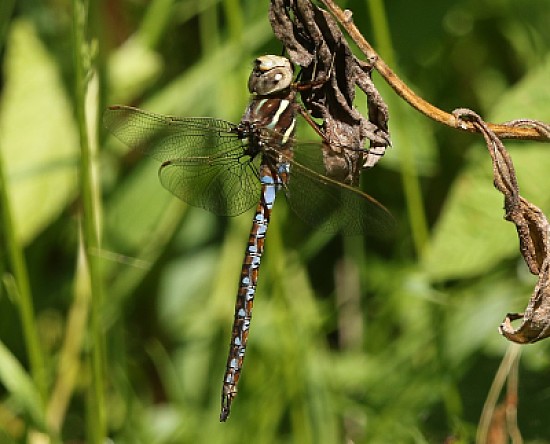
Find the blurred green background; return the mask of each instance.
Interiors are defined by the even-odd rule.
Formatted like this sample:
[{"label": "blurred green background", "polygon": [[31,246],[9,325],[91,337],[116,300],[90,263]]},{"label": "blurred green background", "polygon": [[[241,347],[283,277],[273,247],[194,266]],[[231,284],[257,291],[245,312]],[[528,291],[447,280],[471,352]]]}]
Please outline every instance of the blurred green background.
[{"label": "blurred green background", "polygon": [[[313,231],[294,217],[280,198],[275,208],[259,282],[247,356],[232,414],[226,425],[218,422],[220,394],[241,263],[252,215],[224,219],[185,205],[159,186],[156,162],[132,154],[101,127],[101,111],[109,104],[127,104],[162,113],[189,116],[212,116],[238,122],[248,100],[246,82],[254,56],[282,51],[268,26],[268,0],[119,0],[87,3],[58,0],[2,0],[0,7],[0,135],[2,211],[0,242],[0,443],[101,442],[105,433],[116,443],[474,443],[482,410],[504,354],[518,353],[496,330],[507,312],[524,310],[535,283],[519,255],[514,225],[503,221],[502,198],[492,186],[491,162],[480,138],[436,125],[407,106],[375,75],[376,83],[388,103],[393,146],[376,168],[364,175],[364,189],[386,205],[399,221],[393,239],[343,238]],[[550,121],[550,11],[546,0],[364,1],[338,2],[353,11],[355,23],[386,61],[420,95],[444,110],[467,106],[493,122],[525,117]],[[523,347],[519,366],[518,423],[525,443],[550,443],[550,341]],[[548,213],[550,208],[549,146],[530,142],[509,143],[523,195]],[[94,222],[99,226],[101,243],[93,242]],[[365,98],[358,96],[357,107],[366,111]]]}]

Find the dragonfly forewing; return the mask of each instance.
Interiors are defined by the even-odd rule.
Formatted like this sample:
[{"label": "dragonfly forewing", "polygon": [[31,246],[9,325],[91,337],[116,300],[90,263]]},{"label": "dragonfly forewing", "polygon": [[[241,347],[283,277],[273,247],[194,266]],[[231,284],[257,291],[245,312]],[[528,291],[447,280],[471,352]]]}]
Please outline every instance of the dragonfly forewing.
[{"label": "dragonfly forewing", "polygon": [[211,156],[229,150],[242,148],[243,142],[237,137],[235,124],[219,119],[205,117],[191,118],[167,116],[153,113],[127,106],[112,106],[105,111],[103,120],[105,127],[120,140],[127,145],[144,153],[162,162],[176,158]]},{"label": "dragonfly forewing", "polygon": [[259,157],[254,159],[246,154],[246,142],[240,139],[236,130],[237,126],[223,120],[208,118],[180,118],[160,115],[125,106],[116,106],[108,109],[104,116],[104,124],[117,138],[130,147],[137,149],[163,163],[159,170],[159,177],[163,186],[176,196],[188,204],[200,207],[219,215],[232,216],[240,214],[254,206],[258,199],[260,188],[257,170],[259,165]]}]

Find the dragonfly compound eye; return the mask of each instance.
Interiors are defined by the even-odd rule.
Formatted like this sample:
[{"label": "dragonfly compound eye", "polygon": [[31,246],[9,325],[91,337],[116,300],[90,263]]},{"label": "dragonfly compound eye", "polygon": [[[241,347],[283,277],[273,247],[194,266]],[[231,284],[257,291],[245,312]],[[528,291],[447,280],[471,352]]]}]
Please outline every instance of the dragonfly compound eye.
[{"label": "dragonfly compound eye", "polygon": [[293,74],[293,67],[289,60],[284,57],[272,55],[260,56],[255,60],[253,69],[248,82],[249,91],[254,94],[261,95],[271,95],[282,91],[289,87],[292,82]]}]

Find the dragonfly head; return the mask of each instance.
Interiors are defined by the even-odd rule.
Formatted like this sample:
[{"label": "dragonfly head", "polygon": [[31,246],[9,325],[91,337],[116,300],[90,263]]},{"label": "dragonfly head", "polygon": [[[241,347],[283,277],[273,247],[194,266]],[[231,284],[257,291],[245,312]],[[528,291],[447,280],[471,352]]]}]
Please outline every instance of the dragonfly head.
[{"label": "dragonfly head", "polygon": [[254,66],[251,74],[249,78],[248,86],[249,90],[252,94],[263,95],[270,95],[278,93],[285,90],[291,85],[293,77],[293,66],[287,58],[274,55],[265,55],[257,58],[254,62]]}]

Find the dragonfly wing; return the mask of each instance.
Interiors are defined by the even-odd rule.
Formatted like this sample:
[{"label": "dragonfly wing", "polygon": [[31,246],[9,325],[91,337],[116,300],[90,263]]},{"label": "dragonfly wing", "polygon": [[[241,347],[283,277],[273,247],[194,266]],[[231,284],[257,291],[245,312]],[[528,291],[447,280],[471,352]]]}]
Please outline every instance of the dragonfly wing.
[{"label": "dragonfly wing", "polygon": [[223,120],[208,118],[184,118],[161,115],[126,106],[114,106],[106,110],[103,121],[105,125],[117,138],[130,147],[139,150],[163,163],[159,171],[159,177],[163,186],[176,196],[188,204],[200,207],[219,215],[231,216],[240,214],[250,208],[257,202],[260,191],[260,185],[257,174],[258,159],[253,159],[245,153],[246,141],[239,138],[234,124]]},{"label": "dragonfly wing", "polygon": [[317,144],[296,144],[287,189],[287,196],[290,206],[297,215],[310,225],[317,226],[331,232],[339,232],[346,235],[368,234],[372,236],[385,237],[391,232],[395,222],[388,210],[374,198],[355,187],[337,181],[326,176],[324,167],[321,147]]},{"label": "dragonfly wing", "polygon": [[191,158],[175,159],[165,162],[159,170],[159,177],[163,186],[179,198],[189,204],[203,208],[219,215],[233,216],[238,215],[251,208],[259,199],[261,187],[257,174],[259,159],[249,159],[244,163],[240,163],[234,153],[226,152],[223,156],[206,158]]},{"label": "dragonfly wing", "polygon": [[103,118],[104,125],[109,131],[125,144],[146,154],[161,162],[168,161],[177,158],[188,157],[211,156],[227,150],[242,147],[243,143],[236,134],[236,125],[223,120],[210,118],[190,118],[167,116],[153,113],[127,106],[111,106],[105,112]]}]

